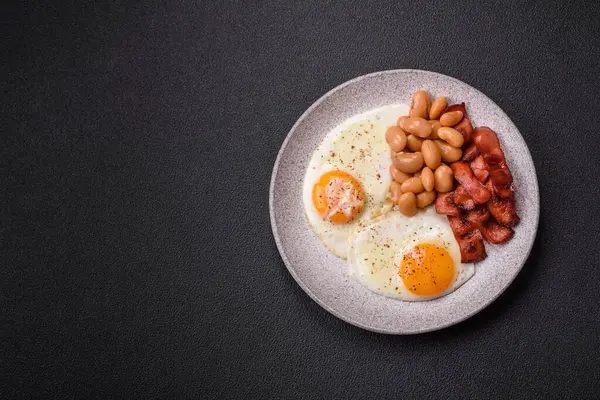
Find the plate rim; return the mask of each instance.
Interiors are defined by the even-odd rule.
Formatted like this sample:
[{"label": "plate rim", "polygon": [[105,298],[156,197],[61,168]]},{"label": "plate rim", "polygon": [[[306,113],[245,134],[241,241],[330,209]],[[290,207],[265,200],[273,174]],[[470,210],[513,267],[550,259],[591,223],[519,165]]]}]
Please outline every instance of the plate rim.
[{"label": "plate rim", "polygon": [[[356,77],[344,82],[328,91],[320,97],[305,110],[290,129],[285,138],[279,150],[272,170],[269,188],[269,212],[272,231],[278,251],[288,271],[296,282],[309,297],[325,310],[339,319],[359,328],[373,332],[392,335],[413,335],[441,330],[460,323],[479,313],[499,298],[510,286],[521,272],[530,257],[537,235],[538,230],[541,204],[537,174],[531,153],[523,136],[506,112],[488,96],[476,88],[456,78],[436,72],[416,69],[393,69],[373,72]],[[293,268],[285,252],[279,234],[274,209],[274,187],[281,159],[284,152],[297,127],[313,110],[334,93],[352,84],[364,79],[374,76],[398,73],[422,73],[434,75],[451,80],[466,86],[482,95],[496,105],[501,112],[515,129],[525,149],[528,160],[532,166],[534,187],[537,198],[537,206],[535,211],[533,239],[528,247],[526,257],[502,290],[479,307],[452,321],[429,328],[423,328],[401,332],[371,327],[353,319],[331,308],[315,294],[298,276]]]}]

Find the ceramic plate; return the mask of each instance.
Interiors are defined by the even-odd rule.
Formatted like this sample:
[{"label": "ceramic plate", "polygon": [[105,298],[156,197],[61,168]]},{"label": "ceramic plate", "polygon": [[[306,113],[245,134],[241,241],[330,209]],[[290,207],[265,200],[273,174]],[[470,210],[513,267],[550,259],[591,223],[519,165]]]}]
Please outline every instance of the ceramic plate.
[{"label": "ceramic plate", "polygon": [[[455,324],[477,313],[499,296],[516,277],[529,255],[536,234],[539,215],[539,194],[534,164],[523,137],[507,115],[493,101],[477,90],[454,78],[431,72],[415,70],[392,70],[374,73],[351,80],[335,88],[316,101],[296,122],[284,141],[275,163],[270,188],[270,213],[273,232],[281,256],[290,273],[307,294],[329,312],[349,323],[368,330],[391,334],[413,334],[436,330]],[[410,103],[412,92],[422,88],[435,97],[445,94],[449,99],[449,103],[465,102],[473,126],[489,126],[498,134],[514,179],[517,209],[521,222],[515,229],[514,239],[503,245],[495,246],[486,242],[487,258],[476,265],[476,274],[455,292],[435,300],[420,302],[406,302],[378,295],[370,291],[348,276],[346,261],[331,254],[315,235],[307,223],[303,212],[302,185],[308,163],[320,140],[332,129],[348,118],[360,113],[389,104]]]}]

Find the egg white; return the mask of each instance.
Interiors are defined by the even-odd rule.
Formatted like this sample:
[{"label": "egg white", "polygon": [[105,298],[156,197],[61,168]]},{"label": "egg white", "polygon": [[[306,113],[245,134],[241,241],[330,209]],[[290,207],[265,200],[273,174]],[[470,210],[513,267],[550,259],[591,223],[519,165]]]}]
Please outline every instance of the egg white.
[{"label": "egg white", "polygon": [[[407,301],[421,301],[428,300],[449,294],[458,288],[474,275],[475,269],[474,264],[461,263],[460,249],[451,229],[446,217],[435,212],[433,207],[429,207],[425,212],[420,212],[412,217],[406,217],[398,211],[392,211],[373,220],[359,223],[349,239],[348,259],[349,275],[373,292],[386,296]],[[418,296],[408,290],[398,272],[403,256],[418,244],[435,244],[447,250],[454,263],[455,272],[453,282],[443,293],[433,296]]]},{"label": "egg white", "polygon": [[[394,205],[389,196],[389,188],[392,180],[388,170],[391,163],[389,147],[385,139],[385,132],[388,126],[395,125],[399,116],[408,115],[409,106],[401,104],[382,107],[350,118],[328,133],[313,154],[305,175],[303,187],[303,199],[306,218],[314,232],[331,252],[344,259],[347,257],[348,237],[359,222],[370,220],[391,210]],[[333,170],[341,170],[353,176],[361,185],[366,196],[364,211],[358,217],[346,224],[335,224],[323,220],[312,201],[313,188],[323,174]]]}]

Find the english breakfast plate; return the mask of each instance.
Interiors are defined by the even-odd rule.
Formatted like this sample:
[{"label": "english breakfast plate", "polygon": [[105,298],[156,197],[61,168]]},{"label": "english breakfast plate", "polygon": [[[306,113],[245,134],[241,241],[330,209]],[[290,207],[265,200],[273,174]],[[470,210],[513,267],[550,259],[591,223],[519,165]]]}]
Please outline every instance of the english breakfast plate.
[{"label": "english breakfast plate", "polygon": [[353,325],[372,331],[390,334],[415,334],[441,329],[465,320],[490,304],[509,286],[524,265],[534,243],[539,217],[539,193],[534,164],[522,135],[501,108],[479,91],[456,79],[436,73],[417,70],[391,70],[364,75],[334,88],[314,103],[291,128],[279,152],[272,174],[269,199],[271,224],[278,249],[289,272],[307,294],[330,313]]}]

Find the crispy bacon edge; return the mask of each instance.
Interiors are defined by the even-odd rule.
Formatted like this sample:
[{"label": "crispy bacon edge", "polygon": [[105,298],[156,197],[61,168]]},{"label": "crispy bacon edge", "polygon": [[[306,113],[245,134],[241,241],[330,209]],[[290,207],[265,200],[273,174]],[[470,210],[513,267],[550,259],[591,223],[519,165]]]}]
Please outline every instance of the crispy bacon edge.
[{"label": "crispy bacon edge", "polygon": [[479,155],[469,164],[474,174],[480,182],[485,183],[490,174],[488,168],[483,157],[484,156]]},{"label": "crispy bacon edge", "polygon": [[494,219],[490,219],[486,224],[481,227],[481,232],[484,238],[489,242],[495,244],[499,244],[504,243],[511,239],[514,235],[514,231],[510,228],[500,224]]},{"label": "crispy bacon edge", "polygon": [[486,206],[491,215],[501,224],[507,227],[514,227],[520,220],[520,219],[516,212],[516,207],[514,198],[514,194],[506,198],[501,198],[495,193],[495,189],[490,178],[485,185],[493,192],[491,198],[486,204]]},{"label": "crispy bacon edge", "polygon": [[454,174],[454,178],[459,182],[473,199],[476,204],[484,204],[490,199],[491,193],[475,176],[469,165],[460,161],[451,164],[451,168]]},{"label": "crispy bacon edge", "polygon": [[479,230],[476,229],[471,232],[461,237],[455,236],[459,244],[461,255],[461,261],[465,263],[469,263],[481,261],[487,257],[487,255],[483,241],[482,235]]},{"label": "crispy bacon edge", "polygon": [[462,185],[458,185],[454,193],[454,197],[453,199],[456,206],[463,210],[468,211],[473,210],[476,206],[475,202],[469,194]]},{"label": "crispy bacon edge", "polygon": [[507,165],[505,156],[500,146],[499,140],[495,132],[491,129],[487,127],[477,127],[474,132],[474,141],[487,166],[496,194],[502,198],[506,198],[512,195],[511,185],[513,180],[511,172]]},{"label": "crispy bacon edge", "polygon": [[436,213],[441,214],[453,216],[459,216],[461,213],[460,209],[455,205],[453,200],[454,192],[443,193],[438,195],[436,199],[435,204]]},{"label": "crispy bacon edge", "polygon": [[490,218],[490,214],[485,206],[480,205],[473,210],[458,216],[448,216],[448,219],[455,235],[462,236],[471,232],[475,229],[481,229]]},{"label": "crispy bacon edge", "polygon": [[461,160],[465,162],[470,162],[474,160],[478,155],[479,157],[479,152],[475,144],[471,143],[464,151]]}]

